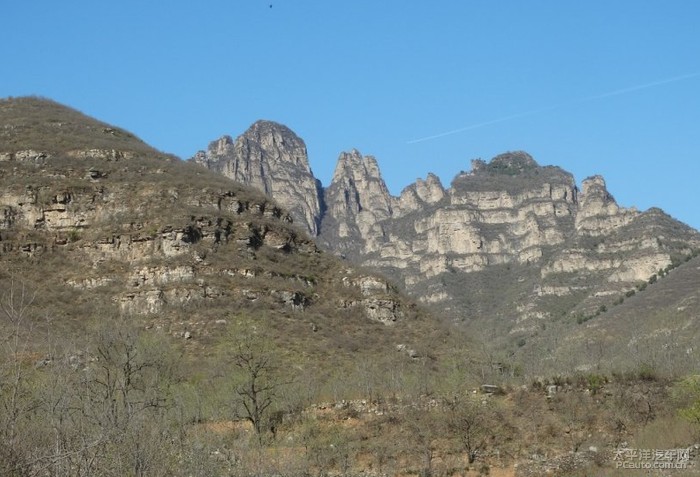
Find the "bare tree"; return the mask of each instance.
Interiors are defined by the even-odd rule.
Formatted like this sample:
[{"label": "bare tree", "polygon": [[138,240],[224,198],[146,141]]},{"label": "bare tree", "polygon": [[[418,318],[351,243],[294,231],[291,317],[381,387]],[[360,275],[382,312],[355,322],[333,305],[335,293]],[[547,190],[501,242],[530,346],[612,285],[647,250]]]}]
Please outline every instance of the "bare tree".
[{"label": "bare tree", "polygon": [[493,434],[496,421],[493,417],[494,413],[488,401],[484,403],[469,396],[463,395],[455,395],[447,401],[448,417],[448,430],[456,436],[467,454],[469,464],[473,463],[487,447]]},{"label": "bare tree", "polygon": [[284,388],[293,381],[290,376],[283,377],[280,367],[280,357],[271,342],[256,334],[253,327],[242,325],[233,334],[233,344],[231,354],[231,359],[235,372],[234,402],[240,416],[251,423],[260,441],[263,433],[268,430],[274,432],[276,423],[271,421],[270,417]]},{"label": "bare tree", "polygon": [[29,349],[32,324],[30,318],[30,312],[35,296],[24,283],[11,280],[0,298],[0,320],[2,331],[1,339],[0,376],[0,445],[0,470],[7,475],[25,475],[25,466],[29,457],[22,448],[22,421],[32,414],[37,404],[32,393],[31,375],[33,368],[26,363],[31,357]]},{"label": "bare tree", "polygon": [[54,343],[50,325],[47,329],[48,340],[37,332],[37,309],[31,289],[20,282],[0,283],[0,475],[12,477],[55,476],[164,476],[175,475],[185,446],[176,449],[177,437],[183,435],[173,412],[177,381],[178,356],[166,337],[142,331],[127,319],[103,317],[96,331],[78,339],[78,344]]},{"label": "bare tree", "polygon": [[434,469],[434,459],[437,448],[437,440],[439,436],[444,435],[443,425],[445,421],[444,417],[439,409],[423,409],[416,407],[410,409],[404,414],[403,419],[402,426],[406,434],[407,451],[414,455],[421,457],[422,462],[421,477],[429,477],[433,475]]},{"label": "bare tree", "polygon": [[118,320],[101,325],[94,344],[86,355],[87,361],[77,374],[78,387],[75,402],[79,412],[76,419],[88,437],[82,446],[84,462],[97,462],[103,475],[168,475],[167,452],[172,435],[168,412],[171,406],[171,388],[176,381],[177,357],[172,355],[168,343],[138,330],[134,325]]}]

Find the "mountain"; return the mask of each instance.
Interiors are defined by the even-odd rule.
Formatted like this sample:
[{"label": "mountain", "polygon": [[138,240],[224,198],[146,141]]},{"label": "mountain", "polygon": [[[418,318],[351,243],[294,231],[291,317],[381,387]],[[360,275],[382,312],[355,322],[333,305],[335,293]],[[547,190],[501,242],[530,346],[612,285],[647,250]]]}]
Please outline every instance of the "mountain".
[{"label": "mountain", "polygon": [[[579,324],[598,317],[649,282],[693,257],[700,248],[700,233],[655,208],[644,211],[619,206],[600,175],[588,176],[579,186],[572,175],[559,167],[539,165],[529,154],[521,151],[503,153],[489,161],[473,160],[469,172],[461,171],[446,189],[435,174],[408,186],[395,198],[386,188],[376,159],[354,150],[341,153],[331,182],[324,190],[319,228],[306,228],[322,248],[383,274],[416,299],[451,317],[508,355],[524,354],[544,328],[558,322]],[[268,122],[269,131],[288,131],[287,127]],[[309,172],[305,155],[298,175]],[[304,195],[303,186],[294,193],[287,191],[285,197]],[[289,206],[293,210],[304,209],[305,203]],[[293,157],[291,152],[277,157]],[[294,165],[288,160],[285,170]]]},{"label": "mountain", "polygon": [[309,165],[306,147],[303,141],[287,127],[268,121],[258,121],[234,142],[230,136],[224,136],[211,143],[206,151],[199,151],[192,160],[233,180],[253,187],[272,197],[290,212],[296,222],[313,236],[317,234],[321,211],[321,183],[315,179]]},{"label": "mountain", "polygon": [[[0,474],[5,475],[395,475],[451,475],[456,474],[530,475],[613,472],[615,452],[627,447],[691,449],[697,434],[682,417],[688,410],[681,394],[696,377],[673,382],[655,373],[667,369],[683,375],[699,365],[698,233],[656,209],[642,212],[617,206],[601,177],[588,178],[578,187],[571,175],[557,167],[541,167],[525,152],[507,153],[459,174],[446,189],[434,174],[407,187],[399,197],[390,196],[374,158],[352,151],[341,155],[330,187],[320,190],[308,166],[302,141],[286,128],[269,122],[257,123],[245,138],[220,140],[190,163],[155,150],[130,133],[46,99],[0,99],[0,418]],[[241,173],[239,183],[201,166]],[[421,298],[431,312],[401,293],[400,287]],[[230,164],[214,151],[222,150],[238,163]],[[274,200],[280,190],[290,212]]]},{"label": "mountain", "polygon": [[[378,275],[361,270],[320,250],[307,234],[294,226],[288,212],[262,193],[199,166],[156,151],[129,132],[98,121],[52,101],[36,98],[1,99],[0,105],[0,280],[5,291],[20,283],[34,294],[33,304],[47,320],[39,325],[67,335],[84,330],[86,322],[122,315],[148,327],[184,339],[192,350],[201,350],[244,314],[265,323],[268,334],[302,356],[327,357],[329,363],[337,362],[361,349],[368,357],[401,344],[413,350],[435,329],[416,305]],[[301,180],[294,180],[295,168],[274,168],[281,161],[291,162],[310,179],[303,143],[288,131],[266,135],[270,128],[259,122],[248,136],[231,145],[224,141],[219,145],[260,161],[253,172],[250,162],[236,166],[269,185],[267,191],[277,194],[284,179],[295,183],[298,197],[318,210],[313,178],[304,188]],[[249,181],[262,189],[262,182]]]},{"label": "mountain", "polygon": [[[541,166],[525,152],[508,152],[489,161],[473,160],[470,171],[459,173],[446,188],[435,174],[406,187],[397,198],[388,192],[376,159],[354,150],[341,154],[330,185],[324,190],[310,169],[304,142],[287,127],[268,121],[258,121],[237,140],[224,136],[187,163],[155,150],[129,132],[85,116],[60,104],[37,98],[4,99],[0,104],[0,209],[0,248],[5,284],[20,279],[39,291],[36,303],[67,332],[78,329],[80,317],[125,314],[176,336],[187,336],[192,348],[200,346],[245,309],[280,317],[274,322],[279,338],[302,335],[300,351],[326,354],[337,346],[346,353],[372,342],[377,352],[407,342],[415,349],[438,327],[401,293],[405,292],[452,320],[510,359],[537,364],[543,347],[556,357],[562,343],[584,340],[583,330],[603,329],[608,337],[622,332],[610,324],[615,316],[637,317],[642,338],[655,334],[652,316],[667,306],[657,291],[672,280],[682,280],[671,289],[684,290],[683,274],[674,272],[700,251],[700,234],[655,208],[645,211],[618,206],[601,176],[586,177],[579,186],[571,174],[556,166]],[[687,324],[678,343],[693,341],[696,313],[680,298],[675,301],[677,318]],[[625,313],[644,298],[657,305]],[[355,333],[355,338],[340,337],[339,330]],[[322,249],[346,259],[334,258]]]}]

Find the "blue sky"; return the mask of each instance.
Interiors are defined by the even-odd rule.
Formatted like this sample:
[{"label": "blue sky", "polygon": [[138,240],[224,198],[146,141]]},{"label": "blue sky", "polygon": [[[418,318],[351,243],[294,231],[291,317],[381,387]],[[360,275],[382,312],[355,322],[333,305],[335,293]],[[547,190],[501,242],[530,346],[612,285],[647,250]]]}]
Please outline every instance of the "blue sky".
[{"label": "blue sky", "polygon": [[700,3],[694,0],[484,1],[304,0],[151,1],[7,0],[2,9],[4,37],[0,45],[0,97],[40,94],[131,131],[156,148],[187,158],[223,134],[238,135],[258,118],[284,122],[306,141],[314,174],[328,186],[339,152],[353,148],[376,157],[392,194],[432,171],[447,185],[460,170],[469,170],[471,158],[488,159],[507,150],[527,150],[541,165],[557,165],[573,173],[578,182],[594,173],[605,176],[610,191],[622,206],[659,207],[688,224],[700,229],[698,181],[700,170]]}]

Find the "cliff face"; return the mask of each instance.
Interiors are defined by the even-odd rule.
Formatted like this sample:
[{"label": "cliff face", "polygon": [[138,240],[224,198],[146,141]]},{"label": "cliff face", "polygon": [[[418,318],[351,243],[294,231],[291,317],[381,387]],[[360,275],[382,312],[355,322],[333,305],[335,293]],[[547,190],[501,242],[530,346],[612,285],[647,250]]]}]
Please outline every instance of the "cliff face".
[{"label": "cliff face", "polygon": [[[482,171],[476,162],[471,173],[459,175],[454,180],[450,189],[444,192],[435,179],[423,183],[434,183],[431,189],[419,183],[404,190],[398,201],[404,205],[393,221],[388,238],[382,246],[365,252],[371,253],[375,266],[414,270],[406,283],[410,286],[448,271],[472,272],[481,270],[488,266],[512,262],[523,263],[537,261],[541,258],[543,248],[561,243],[564,239],[564,230],[572,217],[575,198],[575,187],[570,175],[555,168],[535,168],[530,171],[514,175]],[[428,189],[433,191],[423,195],[431,201],[423,201],[415,190]],[[525,154],[513,155],[513,160],[518,159]],[[494,164],[503,158],[494,158]]]},{"label": "cliff face", "polygon": [[[557,167],[541,166],[525,152],[507,152],[488,161],[474,160],[470,171],[456,176],[447,190],[433,173],[404,189],[398,198],[391,196],[382,178],[376,159],[354,150],[340,155],[331,183],[323,192],[324,204],[319,228],[306,227],[322,247],[358,263],[381,271],[422,302],[435,304],[458,317],[479,320],[485,315],[500,317],[508,326],[493,333],[533,333],[541,320],[567,315],[590,316],[602,307],[607,307],[659,271],[674,265],[700,247],[700,234],[655,209],[644,212],[618,206],[600,175],[584,179],[579,190],[572,175]],[[294,197],[304,196],[303,187],[297,187]],[[308,206],[304,201],[292,211]],[[254,155],[249,161],[255,165],[258,159]],[[236,160],[245,162],[245,153]]]},{"label": "cliff face", "polygon": [[363,156],[356,150],[340,155],[330,186],[324,191],[324,201],[327,208],[322,220],[321,235],[319,239],[330,249],[347,257],[358,260],[369,250],[373,249],[383,242],[384,230],[381,223],[392,217],[393,212],[392,199],[380,173],[376,160],[370,156]]},{"label": "cliff face", "polygon": [[309,166],[306,147],[303,141],[287,127],[270,121],[258,121],[234,141],[230,136],[224,136],[210,144],[207,150],[198,152],[191,160],[238,182],[248,185],[261,191],[269,197],[274,197],[277,202],[289,211],[295,222],[313,236],[317,234],[321,211],[321,191],[319,182],[315,179]]}]

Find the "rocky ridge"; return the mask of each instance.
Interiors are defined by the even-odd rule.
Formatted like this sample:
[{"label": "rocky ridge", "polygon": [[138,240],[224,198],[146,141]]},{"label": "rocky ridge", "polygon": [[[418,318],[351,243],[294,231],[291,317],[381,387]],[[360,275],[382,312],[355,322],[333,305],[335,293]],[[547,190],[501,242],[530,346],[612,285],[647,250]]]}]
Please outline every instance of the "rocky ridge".
[{"label": "rocky ridge", "polygon": [[470,171],[458,174],[447,189],[433,173],[404,189],[398,197],[391,196],[382,178],[376,159],[355,150],[341,154],[330,185],[323,191],[324,205],[316,238],[321,247],[386,274],[411,295],[452,314],[456,319],[476,322],[491,321],[489,336],[515,341],[536,333],[543,322],[564,317],[587,317],[610,305],[660,270],[675,266],[700,248],[700,233],[656,210],[640,211],[618,205],[600,175],[584,179],[579,187],[570,173],[554,166],[541,166],[526,152],[508,152],[487,161],[474,160]]},{"label": "rocky ridge", "polygon": [[380,224],[394,215],[391,197],[385,184],[381,177],[378,165],[374,157],[368,156],[364,157],[356,149],[348,153],[341,154],[336,167],[331,184],[324,192],[324,202],[328,205],[322,220],[321,237],[333,237],[333,250],[343,255],[358,259],[365,249],[377,247],[384,236],[384,230]]},{"label": "rocky ridge", "polygon": [[305,144],[298,136],[285,126],[267,121],[258,121],[234,141],[230,136],[224,136],[210,144],[206,151],[199,151],[191,160],[229,178],[255,188],[273,198],[290,212],[298,224],[313,236],[317,235],[321,212],[321,192],[320,183],[314,177],[309,165]]}]

